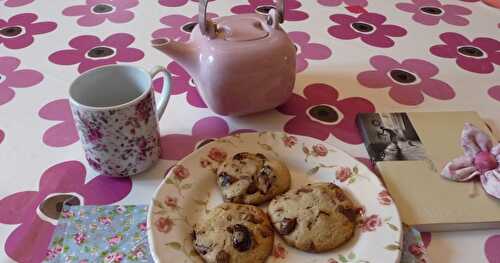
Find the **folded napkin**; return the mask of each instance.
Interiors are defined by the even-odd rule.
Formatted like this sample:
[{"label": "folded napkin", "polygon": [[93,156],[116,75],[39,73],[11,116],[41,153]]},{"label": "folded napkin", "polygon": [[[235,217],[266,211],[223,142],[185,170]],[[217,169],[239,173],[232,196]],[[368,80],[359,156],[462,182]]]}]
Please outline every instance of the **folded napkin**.
[{"label": "folded napkin", "polygon": [[[147,240],[146,223],[148,206],[144,205],[108,206],[69,206],[65,205],[52,238],[45,262],[55,263],[70,262],[84,263],[99,262],[117,263],[122,262],[154,262],[150,254]],[[401,263],[430,263],[419,232],[414,229],[405,228],[402,256]]]}]

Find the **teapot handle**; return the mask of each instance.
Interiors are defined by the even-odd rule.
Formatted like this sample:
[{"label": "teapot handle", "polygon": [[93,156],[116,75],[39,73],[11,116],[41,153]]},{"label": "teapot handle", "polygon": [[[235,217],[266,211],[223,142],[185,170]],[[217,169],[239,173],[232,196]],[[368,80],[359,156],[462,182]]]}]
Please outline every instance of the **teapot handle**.
[{"label": "teapot handle", "polygon": [[199,6],[198,23],[200,30],[203,35],[208,37],[211,39],[216,37],[216,30],[217,32],[216,26],[207,16],[207,9],[208,1],[210,0],[199,0]]}]

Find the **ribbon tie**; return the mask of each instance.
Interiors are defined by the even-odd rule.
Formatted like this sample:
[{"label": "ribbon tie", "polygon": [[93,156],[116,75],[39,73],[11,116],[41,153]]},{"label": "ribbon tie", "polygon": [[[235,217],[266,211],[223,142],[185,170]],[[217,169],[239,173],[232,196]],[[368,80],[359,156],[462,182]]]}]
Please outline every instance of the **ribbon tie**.
[{"label": "ribbon tie", "polygon": [[463,182],[468,181],[479,175],[484,191],[500,200],[500,143],[494,146],[490,137],[484,132],[469,123],[466,123],[461,135],[461,145],[464,150],[464,155],[453,160],[446,165],[442,172],[442,176],[450,180]]}]

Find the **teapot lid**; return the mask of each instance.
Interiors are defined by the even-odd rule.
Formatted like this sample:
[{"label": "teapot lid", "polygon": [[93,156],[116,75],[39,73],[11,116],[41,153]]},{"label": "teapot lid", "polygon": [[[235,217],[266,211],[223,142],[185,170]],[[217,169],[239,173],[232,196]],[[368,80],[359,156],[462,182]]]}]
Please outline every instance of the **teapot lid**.
[{"label": "teapot lid", "polygon": [[232,16],[224,17],[217,19],[217,32],[223,33],[217,36],[223,38],[228,41],[250,41],[262,39],[269,35],[268,31],[263,27],[263,21],[260,17],[256,16],[234,15]]}]

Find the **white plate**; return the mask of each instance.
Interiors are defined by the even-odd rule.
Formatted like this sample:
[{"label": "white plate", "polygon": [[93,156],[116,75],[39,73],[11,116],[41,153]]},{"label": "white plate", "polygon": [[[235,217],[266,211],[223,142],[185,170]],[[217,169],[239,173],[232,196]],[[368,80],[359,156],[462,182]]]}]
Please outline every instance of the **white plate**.
[{"label": "white plate", "polygon": [[358,206],[362,206],[365,210],[363,222],[359,225],[353,238],[346,244],[330,252],[318,254],[306,253],[288,246],[276,235],[273,253],[266,262],[322,262],[326,263],[337,262],[341,263],[348,262],[381,262],[386,263],[399,262],[400,253],[399,249],[402,235],[400,218],[396,207],[378,178],[364,165],[340,150],[313,138],[289,135],[277,132],[263,132],[261,133],[243,133],[216,140],[191,153],[172,168],[155,193],[148,212],[148,237],[152,255],[156,262],[202,262],[193,249],[190,236],[193,224],[202,219],[204,214],[210,209],[223,202],[217,186],[214,170],[220,162],[238,152],[261,152],[278,158],[286,163],[292,173],[292,189],[313,182],[333,182],[342,187]]}]

